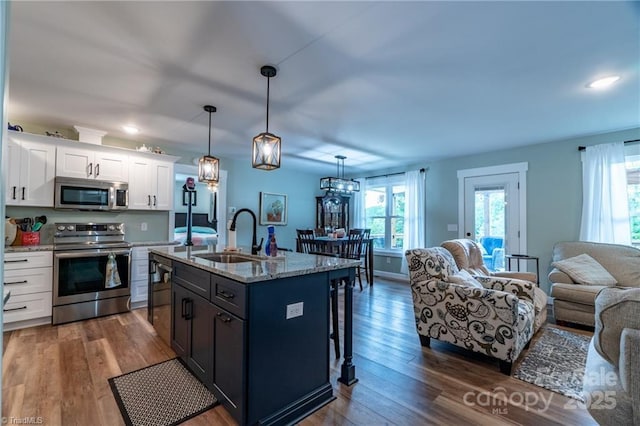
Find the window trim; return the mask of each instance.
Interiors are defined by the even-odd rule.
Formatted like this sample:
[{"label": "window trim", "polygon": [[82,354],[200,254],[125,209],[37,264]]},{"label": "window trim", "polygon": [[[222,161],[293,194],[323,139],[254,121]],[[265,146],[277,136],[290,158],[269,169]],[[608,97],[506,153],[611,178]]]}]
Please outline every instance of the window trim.
[{"label": "window trim", "polygon": [[469,169],[457,170],[458,184],[458,238],[466,238],[464,235],[464,208],[465,204],[464,195],[464,186],[465,178],[476,177],[498,174],[519,173],[519,189],[520,193],[519,200],[519,213],[520,229],[519,240],[520,242],[519,253],[527,253],[527,212],[526,208],[527,196],[527,182],[526,178],[528,169],[528,162],[522,162],[520,163],[515,163]]},{"label": "window trim", "polygon": [[385,187],[385,216],[366,216],[366,192],[365,195],[365,223],[374,218],[383,218],[385,222],[385,247],[375,249],[376,254],[385,254],[385,255],[402,257],[403,248],[391,248],[390,245],[392,240],[391,229],[391,219],[399,217],[404,219],[404,216],[391,215],[393,206],[391,201],[393,198],[393,186],[404,186],[405,197],[406,195],[405,173],[388,176],[384,176],[368,179],[365,191],[375,188]]}]

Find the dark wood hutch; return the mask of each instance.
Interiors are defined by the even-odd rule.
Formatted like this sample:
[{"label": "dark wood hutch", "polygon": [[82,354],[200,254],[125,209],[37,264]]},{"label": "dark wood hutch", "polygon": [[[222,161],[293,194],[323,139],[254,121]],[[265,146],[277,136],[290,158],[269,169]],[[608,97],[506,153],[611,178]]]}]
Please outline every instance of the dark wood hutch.
[{"label": "dark wood hutch", "polygon": [[349,204],[350,198],[346,196],[335,193],[327,192],[325,196],[316,196],[316,227],[323,229],[330,227],[332,230],[338,228],[348,229],[350,222],[349,214],[350,214]]}]

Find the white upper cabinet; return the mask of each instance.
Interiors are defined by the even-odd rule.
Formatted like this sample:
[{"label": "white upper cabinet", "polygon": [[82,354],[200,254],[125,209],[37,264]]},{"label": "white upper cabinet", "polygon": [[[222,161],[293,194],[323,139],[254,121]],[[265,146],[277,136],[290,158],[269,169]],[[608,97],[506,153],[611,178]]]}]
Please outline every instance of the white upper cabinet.
[{"label": "white upper cabinet", "polygon": [[129,174],[130,178],[129,187],[129,209],[138,210],[173,210],[174,163],[169,161],[161,161],[145,157],[141,157],[131,156]]},{"label": "white upper cabinet", "polygon": [[32,206],[53,207],[54,203],[53,195],[54,191],[55,165],[55,157],[56,149],[55,144],[37,141],[32,135],[15,132],[9,132],[6,155],[7,155],[4,179],[6,183],[5,201],[6,205],[15,206]]},{"label": "white upper cabinet", "polygon": [[56,175],[59,176],[101,180],[101,181],[124,182],[129,182],[129,168],[128,155],[121,153],[98,150],[86,149],[89,147],[74,147],[60,146],[57,148],[56,161]]}]

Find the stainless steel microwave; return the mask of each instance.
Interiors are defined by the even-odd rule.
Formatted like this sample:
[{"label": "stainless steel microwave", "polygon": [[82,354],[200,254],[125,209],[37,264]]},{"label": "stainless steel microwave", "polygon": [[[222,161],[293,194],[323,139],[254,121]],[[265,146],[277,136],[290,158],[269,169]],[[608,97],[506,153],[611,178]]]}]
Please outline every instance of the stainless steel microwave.
[{"label": "stainless steel microwave", "polygon": [[127,210],[129,200],[128,193],[128,183],[99,181],[92,179],[88,179],[61,177],[56,177],[55,182],[55,194],[54,207],[58,209],[68,209],[89,210],[110,211]]}]

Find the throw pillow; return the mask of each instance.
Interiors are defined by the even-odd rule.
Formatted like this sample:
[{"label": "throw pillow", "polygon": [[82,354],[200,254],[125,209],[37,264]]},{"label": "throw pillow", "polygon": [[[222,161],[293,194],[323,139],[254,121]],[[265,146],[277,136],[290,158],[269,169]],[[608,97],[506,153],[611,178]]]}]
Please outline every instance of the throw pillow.
[{"label": "throw pillow", "polygon": [[617,281],[600,263],[587,254],[582,254],[577,256],[558,261],[552,263],[552,266],[567,274],[574,282],[587,285],[599,285],[612,286],[616,285]]},{"label": "throw pillow", "polygon": [[461,270],[454,274],[449,276],[449,281],[454,283],[471,287],[480,288],[484,288],[480,282],[473,277],[470,273],[465,270]]}]

